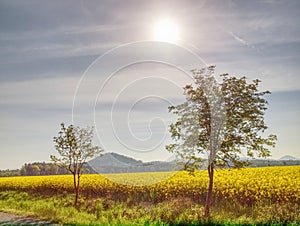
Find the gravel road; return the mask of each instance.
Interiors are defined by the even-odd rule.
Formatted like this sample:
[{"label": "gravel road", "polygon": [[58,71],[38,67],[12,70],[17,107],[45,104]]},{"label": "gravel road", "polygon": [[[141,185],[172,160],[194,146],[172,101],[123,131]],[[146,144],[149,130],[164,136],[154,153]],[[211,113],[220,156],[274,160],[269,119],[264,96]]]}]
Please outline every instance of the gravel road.
[{"label": "gravel road", "polygon": [[34,218],[21,216],[17,215],[0,212],[0,225],[25,225],[54,225],[58,226],[58,224],[55,224],[40,220]]}]

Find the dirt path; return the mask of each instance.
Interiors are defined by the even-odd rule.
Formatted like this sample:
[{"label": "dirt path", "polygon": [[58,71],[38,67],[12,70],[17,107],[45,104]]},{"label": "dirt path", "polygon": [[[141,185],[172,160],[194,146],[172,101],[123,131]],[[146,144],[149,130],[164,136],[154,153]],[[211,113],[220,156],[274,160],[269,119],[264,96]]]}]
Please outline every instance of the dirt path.
[{"label": "dirt path", "polygon": [[21,216],[17,215],[0,212],[0,224],[1,226],[4,225],[54,225],[58,226],[58,224],[55,224],[40,220],[34,218]]}]

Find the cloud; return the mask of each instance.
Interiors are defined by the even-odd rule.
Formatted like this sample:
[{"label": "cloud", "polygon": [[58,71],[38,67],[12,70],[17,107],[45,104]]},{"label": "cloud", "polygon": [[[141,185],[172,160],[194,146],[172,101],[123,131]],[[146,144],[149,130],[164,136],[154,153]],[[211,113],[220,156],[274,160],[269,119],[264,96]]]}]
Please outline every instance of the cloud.
[{"label": "cloud", "polygon": [[[178,24],[183,45],[189,47],[193,45],[192,51],[197,54],[210,65],[217,65],[217,74],[226,72],[236,76],[246,75],[249,79],[258,78],[263,81],[261,88],[273,91],[287,91],[300,89],[299,65],[300,55],[299,51],[300,31],[298,19],[300,3],[298,0],[280,1],[184,1],[133,1],[127,2],[103,1],[26,1],[2,0],[0,4],[0,82],[1,150],[8,150],[15,155],[24,153],[24,149],[31,150],[27,159],[19,159],[18,163],[31,160],[36,153],[41,153],[38,149],[46,149],[39,159],[47,159],[52,149],[51,139],[61,121],[72,121],[71,113],[73,97],[79,80],[84,72],[97,57],[112,48],[128,42],[152,39],[152,27],[155,22],[166,17],[174,19]],[[187,81],[182,75],[166,65],[153,64],[130,65],[117,73],[107,86],[97,109],[97,120],[106,124],[110,117],[109,112],[117,94],[121,94],[117,100],[116,109],[123,114],[133,101],[147,94],[157,94],[176,102],[182,94],[181,88]],[[203,61],[194,61],[190,54],[184,54],[178,49],[166,48],[159,44],[146,48],[130,48],[104,59],[85,86],[80,90],[76,112],[82,125],[93,123],[89,113],[91,104],[95,104],[95,96],[104,81],[111,73],[128,64],[143,59],[159,60],[174,64],[186,70],[204,67]],[[138,115],[136,131],[145,132],[141,126],[143,117],[148,119],[153,113],[160,114],[166,104],[160,101],[148,100],[137,104],[133,115]],[[180,84],[176,89],[168,83],[146,79],[142,81],[137,79],[149,76],[161,76],[167,81],[174,81]],[[107,146],[117,150],[123,148],[103,130],[107,140]],[[10,157],[0,163],[1,167],[6,162],[13,161],[14,156]],[[273,101],[275,112],[282,104]],[[289,140],[290,146],[297,146],[297,140]],[[286,113],[285,118],[294,117],[293,113]],[[25,145],[14,144],[16,138]],[[2,151],[2,156],[9,155],[8,151]],[[275,128],[277,118],[271,120]],[[131,86],[125,87],[135,79]],[[148,155],[152,160],[156,157]]]},{"label": "cloud", "polygon": [[51,108],[63,108],[67,106],[71,107],[73,97],[78,78],[66,77],[59,78],[51,78],[36,80],[31,80],[15,82],[5,82],[0,84],[0,106],[4,109],[9,109],[10,107],[34,109],[38,110],[42,108],[51,110]]}]

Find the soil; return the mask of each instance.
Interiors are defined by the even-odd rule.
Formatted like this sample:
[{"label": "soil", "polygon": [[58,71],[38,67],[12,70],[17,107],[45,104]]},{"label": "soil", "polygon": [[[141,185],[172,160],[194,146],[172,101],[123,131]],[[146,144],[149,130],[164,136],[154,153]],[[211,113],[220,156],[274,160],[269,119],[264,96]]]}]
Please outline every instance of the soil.
[{"label": "soil", "polygon": [[58,224],[56,224],[44,221],[34,218],[30,217],[26,217],[18,215],[11,214],[2,212],[0,212],[0,224],[1,226],[4,225],[54,225],[58,226]]}]

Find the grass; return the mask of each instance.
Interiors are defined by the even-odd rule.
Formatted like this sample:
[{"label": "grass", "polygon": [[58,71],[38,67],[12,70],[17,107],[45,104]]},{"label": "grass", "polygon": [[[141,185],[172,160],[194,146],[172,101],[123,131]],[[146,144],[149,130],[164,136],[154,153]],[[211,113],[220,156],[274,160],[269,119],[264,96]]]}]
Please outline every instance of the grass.
[{"label": "grass", "polygon": [[176,175],[177,172],[170,171],[172,172],[145,172],[129,173],[109,174],[103,174],[103,176],[111,181],[112,181],[119,184],[130,185],[141,186],[150,185],[164,181],[171,177]]},{"label": "grass", "polygon": [[203,204],[196,202],[189,198],[183,197],[172,198],[155,204],[151,202],[141,202],[132,204],[130,200],[122,202],[117,202],[108,198],[93,198],[81,197],[79,201],[80,202],[79,209],[73,207],[74,196],[65,192],[61,194],[57,194],[50,196],[27,192],[11,191],[2,191],[0,194],[0,210],[6,212],[34,217],[56,223],[88,225],[187,225],[217,224],[222,225],[238,225],[242,224],[251,225],[260,224],[297,225],[300,221],[300,214],[299,205],[294,203],[269,203],[263,202],[257,203],[251,207],[239,204],[233,200],[229,201],[222,201],[214,204],[211,210],[211,218],[208,219],[203,217]]},{"label": "grass", "polygon": [[72,179],[71,175],[55,176],[42,176],[22,177],[0,178],[0,211],[34,217],[44,220],[62,224],[85,225],[198,225],[206,224],[221,225],[254,225],[259,224],[300,225],[300,166],[292,167],[271,167],[235,170],[219,170],[215,172],[214,189],[214,202],[211,209],[211,217],[206,219],[203,215],[208,179],[206,171],[195,172],[194,176],[182,171],[173,175],[162,173],[146,173],[112,174],[110,180],[101,175],[83,175],[81,182],[81,192],[78,209],[73,207],[74,200]]}]

